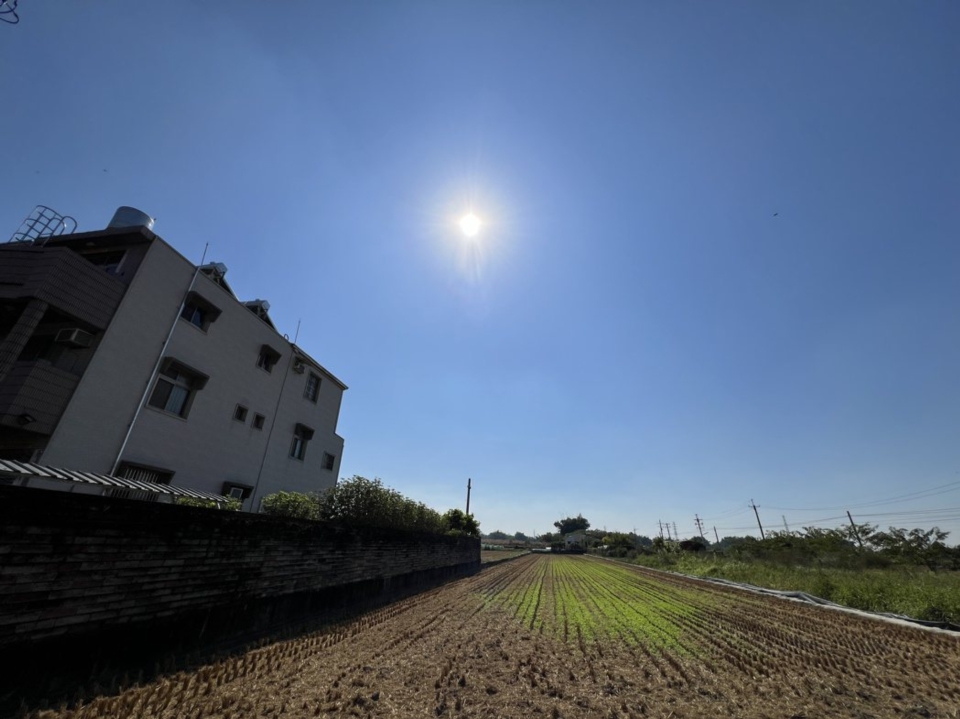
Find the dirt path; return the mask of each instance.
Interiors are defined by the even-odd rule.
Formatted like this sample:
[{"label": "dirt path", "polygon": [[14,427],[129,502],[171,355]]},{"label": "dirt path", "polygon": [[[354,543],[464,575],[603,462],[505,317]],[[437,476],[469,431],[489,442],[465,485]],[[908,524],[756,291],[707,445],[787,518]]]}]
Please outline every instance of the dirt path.
[{"label": "dirt path", "polygon": [[960,638],[895,625],[582,557],[531,555],[485,569],[480,574],[400,602],[340,626],[262,648],[188,674],[173,675],[114,697],[102,697],[74,711],[42,712],[42,718],[123,717],[523,717],[575,718],[652,717],[960,717]]}]

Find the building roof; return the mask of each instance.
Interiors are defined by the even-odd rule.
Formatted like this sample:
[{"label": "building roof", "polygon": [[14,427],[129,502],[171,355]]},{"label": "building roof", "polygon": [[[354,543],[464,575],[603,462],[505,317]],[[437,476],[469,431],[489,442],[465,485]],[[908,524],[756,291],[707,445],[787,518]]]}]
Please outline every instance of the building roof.
[{"label": "building roof", "polygon": [[224,502],[229,501],[225,496],[177,486],[146,482],[114,476],[56,468],[30,463],[0,459],[0,477],[35,478],[69,481],[84,484],[99,485],[107,489],[129,489],[169,495],[176,497],[186,497]]}]

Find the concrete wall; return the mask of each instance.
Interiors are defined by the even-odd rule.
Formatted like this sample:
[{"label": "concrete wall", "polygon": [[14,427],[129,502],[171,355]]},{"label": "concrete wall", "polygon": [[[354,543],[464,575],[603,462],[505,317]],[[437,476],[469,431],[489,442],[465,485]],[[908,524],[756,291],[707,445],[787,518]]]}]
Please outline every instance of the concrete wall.
[{"label": "concrete wall", "polygon": [[[284,489],[305,492],[318,491],[336,484],[338,464],[333,471],[322,468],[323,451],[328,451],[339,459],[343,443],[335,434],[342,388],[332,377],[310,366],[301,374],[292,371],[295,351],[288,341],[220,286],[201,273],[192,290],[221,311],[205,331],[183,319],[178,320],[164,357],[174,358],[210,377],[203,389],[198,391],[185,419],[146,405],[141,413],[123,456],[123,461],[176,470],[173,483],[213,492],[221,492],[225,481],[258,488],[257,494],[246,501],[247,509],[257,509],[259,497]],[[297,422],[316,430],[302,461],[291,457],[290,450]],[[257,358],[264,343],[282,354],[270,373],[257,366]],[[309,371],[318,372],[322,378],[319,399],[316,404],[303,397]],[[238,403],[249,410],[243,423],[233,418]],[[252,421],[258,412],[266,418],[262,430],[255,429]],[[156,251],[176,254],[169,247],[158,243]]]},{"label": "concrete wall", "polygon": [[245,514],[80,495],[0,485],[0,648],[7,657],[32,652],[49,660],[51,646],[70,655],[115,636],[121,644],[135,637],[159,649],[193,639],[222,637],[324,611],[341,602],[361,603],[479,569],[479,540],[335,526]]},{"label": "concrete wall", "polygon": [[100,473],[110,472],[139,402],[150,380],[150,376],[169,328],[175,320],[192,275],[190,265],[158,241],[153,241],[97,348],[96,354],[88,366],[71,400],[39,461],[44,464]]},{"label": "concrete wall", "polygon": [[[343,386],[322,368],[309,366],[301,375],[292,371],[295,347],[224,289],[200,272],[194,280],[195,266],[159,238],[153,240],[144,256],[137,255],[137,271],[39,462],[50,465],[104,473],[111,471],[143,395],[152,393],[151,373],[159,357],[172,358],[210,377],[196,393],[185,418],[143,404],[120,458],[124,462],[173,472],[173,484],[217,493],[224,491],[224,482],[257,488],[244,507],[256,510],[260,497],[283,489],[304,492],[319,491],[336,483],[344,443],[335,433]],[[177,315],[193,279],[192,291],[220,310],[220,315],[203,330]],[[316,430],[302,461],[289,456],[296,424],[300,423]],[[257,358],[264,343],[282,354],[271,373],[257,367]],[[320,395],[316,404],[304,398],[304,389],[311,370],[322,376]],[[249,410],[243,423],[233,418],[238,403]],[[337,458],[332,471],[323,468],[324,451]],[[263,429],[256,429],[252,421],[257,413],[265,417]],[[163,344],[172,327],[173,333],[165,350]]]}]

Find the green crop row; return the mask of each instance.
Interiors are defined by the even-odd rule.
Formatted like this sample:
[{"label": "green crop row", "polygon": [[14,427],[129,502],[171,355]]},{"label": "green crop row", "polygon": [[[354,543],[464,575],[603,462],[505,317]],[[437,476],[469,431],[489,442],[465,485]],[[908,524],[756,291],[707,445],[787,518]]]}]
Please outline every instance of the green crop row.
[{"label": "green crop row", "polygon": [[553,635],[565,641],[591,642],[613,638],[655,649],[670,648],[676,650],[690,649],[692,644],[683,641],[683,635],[690,630],[702,631],[705,624],[705,611],[712,609],[717,600],[714,596],[679,586],[653,580],[623,565],[577,556],[548,556],[539,558],[512,574],[510,580],[484,594],[488,602],[499,606],[529,629]]}]

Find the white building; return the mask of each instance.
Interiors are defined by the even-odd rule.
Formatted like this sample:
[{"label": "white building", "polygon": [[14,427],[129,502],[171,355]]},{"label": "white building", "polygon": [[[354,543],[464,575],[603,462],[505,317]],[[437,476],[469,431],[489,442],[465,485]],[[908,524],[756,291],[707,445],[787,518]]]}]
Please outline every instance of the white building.
[{"label": "white building", "polygon": [[150,217],[123,207],[106,230],[31,238],[0,246],[0,458],[169,484],[241,497],[245,508],[255,510],[263,496],[282,490],[311,492],[335,485],[344,444],[336,431],[344,383],[274,328],[265,301],[240,302],[226,281],[226,266],[214,263],[197,267],[153,232]]}]

